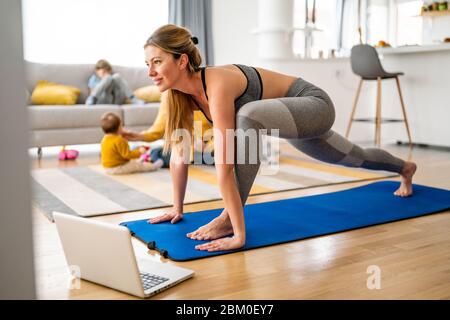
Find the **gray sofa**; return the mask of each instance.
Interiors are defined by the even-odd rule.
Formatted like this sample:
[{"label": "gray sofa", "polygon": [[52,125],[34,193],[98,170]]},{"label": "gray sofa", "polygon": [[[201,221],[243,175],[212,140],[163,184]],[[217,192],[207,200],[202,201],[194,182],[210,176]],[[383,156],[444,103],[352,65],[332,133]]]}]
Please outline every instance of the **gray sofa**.
[{"label": "gray sofa", "polygon": [[[38,80],[45,80],[78,87],[81,91],[76,105],[65,106],[59,105],[28,105],[31,135],[30,147],[38,147],[55,146],[99,143],[103,137],[103,133],[100,127],[100,117],[105,112],[115,112],[121,117],[123,125],[129,129],[140,131],[150,127],[157,115],[159,107],[159,102],[142,105],[99,105],[89,106],[84,104],[88,94],[87,82],[94,69],[94,64],[48,64],[36,63],[25,61],[26,73],[27,93],[29,98]],[[117,66],[113,66],[114,72],[118,73],[125,79],[132,90],[152,84],[151,80],[147,75],[147,68]],[[29,99],[28,104],[32,104]]]}]

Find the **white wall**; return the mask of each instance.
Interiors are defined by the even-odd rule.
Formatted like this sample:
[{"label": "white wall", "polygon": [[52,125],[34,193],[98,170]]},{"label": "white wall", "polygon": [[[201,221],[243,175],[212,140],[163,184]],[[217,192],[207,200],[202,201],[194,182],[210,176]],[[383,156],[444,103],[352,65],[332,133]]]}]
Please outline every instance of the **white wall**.
[{"label": "white wall", "polygon": [[[252,30],[258,27],[258,0],[245,1],[233,0],[213,0],[213,25],[216,65],[231,63],[242,63],[265,68],[303,78],[325,90],[333,100],[336,110],[336,118],[333,129],[340,134],[345,134],[359,80],[352,72],[349,58],[319,60],[315,59],[284,59],[262,60],[258,59],[257,37],[251,34]],[[446,97],[449,80],[449,74],[438,70],[447,70],[450,62],[450,50],[444,52],[386,56],[382,62],[387,71],[403,71],[406,75],[400,78],[414,142],[443,146],[450,146],[450,129],[447,124],[450,114],[449,102]],[[402,118],[402,115],[395,80],[387,80],[382,83],[382,117]],[[375,117],[376,81],[366,81],[361,92],[356,117]],[[403,122],[392,124],[382,124],[382,144],[408,140]],[[356,142],[372,142],[374,138],[374,124],[354,122],[349,139]]]},{"label": "white wall", "polygon": [[25,89],[25,79],[22,48],[22,33],[20,0],[13,1],[0,1],[0,138],[1,161],[0,170],[0,299],[35,299],[34,267],[33,263],[32,224],[31,218],[29,164],[27,151],[28,141],[28,136]]},{"label": "white wall", "polygon": [[[294,76],[298,76],[326,91],[332,100],[336,110],[336,118],[332,129],[342,135],[346,134],[345,133],[359,81],[359,77],[353,74],[349,58],[340,58],[336,59],[299,59],[268,61],[260,61],[258,65],[266,68]],[[356,117],[373,117],[375,113],[375,82],[367,83],[362,86]],[[373,141],[374,133],[374,125],[368,124],[354,123],[350,135],[351,140],[357,142],[364,142]]]},{"label": "white wall", "polygon": [[[450,105],[448,98],[448,92],[450,80],[450,74],[441,70],[450,70],[450,49],[439,51],[385,54],[381,61],[385,70],[392,72],[400,71],[406,73],[400,79],[403,97],[407,112],[413,142],[438,146],[450,147],[450,127],[448,123],[450,116]],[[333,129],[340,134],[345,133],[359,79],[351,70],[349,58],[336,59],[318,60],[265,61],[260,63],[265,67],[289,74],[300,76],[325,90],[330,96],[334,103],[336,110],[336,118]],[[399,119],[403,117],[395,80],[383,80],[382,85],[382,117]],[[358,104],[356,117],[374,117],[375,113],[376,89],[376,81],[365,81]],[[398,141],[406,142],[408,141],[405,127],[403,123],[382,124],[382,144],[391,143]],[[364,142],[373,141],[374,133],[374,124],[354,123],[350,135],[351,140],[357,142]]]},{"label": "white wall", "polygon": [[[258,59],[258,45],[256,36],[250,33],[258,27],[258,0],[213,0],[213,23],[214,45],[215,65],[234,63],[241,63],[259,67],[263,67],[303,78],[326,90],[334,102],[337,112],[336,122],[333,128],[340,133],[344,133],[351,110],[353,99],[358,83],[358,78],[352,74],[349,59],[340,59],[330,60],[325,64],[320,60],[282,60],[264,61]],[[371,141],[373,134],[372,126],[355,123],[351,135],[356,141]],[[361,98],[361,111],[364,115],[364,106],[371,117],[375,98],[370,85],[362,89]]]},{"label": "white wall", "polygon": [[219,65],[235,63],[252,65],[255,63],[257,55],[257,41],[256,36],[251,34],[251,31],[257,28],[258,22],[258,12],[257,10],[258,0],[212,0],[213,16],[214,54],[214,61],[215,65]]},{"label": "white wall", "polygon": [[[402,91],[411,128],[412,137],[414,142],[439,146],[450,147],[450,126],[448,125],[450,117],[450,103],[448,97],[450,86],[450,73],[446,70],[450,70],[450,47],[446,50],[423,52],[415,52],[400,54],[385,54],[382,62],[385,69],[389,71],[402,71],[405,75],[400,77]],[[398,118],[402,115],[399,103],[399,99],[394,81],[382,91],[386,101],[386,116]],[[403,124],[391,124],[386,132],[391,137],[403,137],[401,141],[406,141],[406,136]]]}]

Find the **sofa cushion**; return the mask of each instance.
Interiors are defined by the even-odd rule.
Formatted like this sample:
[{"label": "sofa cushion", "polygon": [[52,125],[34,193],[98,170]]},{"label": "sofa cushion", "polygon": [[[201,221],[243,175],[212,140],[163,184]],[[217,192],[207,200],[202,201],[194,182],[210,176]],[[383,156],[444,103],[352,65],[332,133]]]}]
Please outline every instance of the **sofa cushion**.
[{"label": "sofa cushion", "polygon": [[161,93],[156,85],[148,85],[150,86],[141,87],[134,91],[134,95],[138,98],[148,103],[159,102],[161,101]]},{"label": "sofa cushion", "polygon": [[158,113],[159,109],[160,103],[150,103],[143,105],[122,105],[123,114],[124,120],[124,126],[128,127],[133,126],[145,126],[150,127],[153,123]]},{"label": "sofa cushion", "polygon": [[75,87],[62,84],[58,84],[53,82],[49,82],[44,80],[40,80],[37,84],[31,95],[31,100],[32,104],[41,105],[72,105],[76,104],[77,98],[80,93],[79,89]]},{"label": "sofa cushion", "polygon": [[100,119],[103,113],[108,112],[115,112],[123,120],[123,114],[121,108],[116,105],[95,105],[91,106],[85,105],[79,105],[67,106],[60,105],[56,106],[28,106],[30,122],[30,127],[32,130],[51,129],[85,128],[90,127],[100,127]]}]

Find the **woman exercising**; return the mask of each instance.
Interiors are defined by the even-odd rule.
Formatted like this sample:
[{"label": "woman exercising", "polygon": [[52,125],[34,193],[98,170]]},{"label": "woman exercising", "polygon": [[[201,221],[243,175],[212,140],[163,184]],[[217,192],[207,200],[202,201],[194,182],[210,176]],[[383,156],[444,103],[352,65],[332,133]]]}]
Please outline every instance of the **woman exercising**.
[{"label": "woman exercising", "polygon": [[[400,187],[393,194],[404,197],[412,195],[412,177],[417,169],[415,163],[404,161],[378,148],[361,148],[331,130],[335,117],[334,106],[328,95],[321,89],[302,79],[262,69],[241,65],[229,65],[205,68],[201,66],[201,56],[196,46],[197,40],[187,29],[173,25],[165,25],[156,30],[147,41],[144,47],[149,75],[161,92],[166,91],[169,110],[165,133],[165,150],[172,150],[170,168],[173,183],[174,205],[169,212],[149,220],[150,224],[168,221],[176,224],[183,216],[183,204],[188,174],[188,162],[183,161],[182,141],[172,138],[180,129],[192,132],[193,110],[202,110],[214,127],[214,158],[220,190],[225,205],[221,214],[212,221],[187,235],[191,239],[212,241],[196,246],[198,250],[217,251],[241,248],[246,242],[246,233],[243,209],[260,165],[260,145],[262,130],[278,130],[279,138],[284,138],[296,148],[311,157],[329,163],[375,170],[383,170],[400,173],[402,179]],[[255,161],[248,161],[251,157],[250,144],[245,144],[244,150],[235,150],[235,136],[228,133],[246,132],[250,130],[256,132],[258,150]],[[245,161],[235,161],[244,157]]]}]

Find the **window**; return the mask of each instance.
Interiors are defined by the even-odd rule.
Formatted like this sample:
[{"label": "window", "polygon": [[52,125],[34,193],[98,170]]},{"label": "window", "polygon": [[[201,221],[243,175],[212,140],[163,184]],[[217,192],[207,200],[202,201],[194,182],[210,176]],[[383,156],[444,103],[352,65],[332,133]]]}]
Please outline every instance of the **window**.
[{"label": "window", "polygon": [[342,3],[341,9],[342,11],[342,29],[341,42],[340,47],[341,55],[345,56],[349,56],[353,46],[360,43],[360,35],[357,27],[361,27],[361,40],[364,44],[366,42],[368,30],[366,17],[367,13],[366,7],[369,0],[340,0]]},{"label": "window", "polygon": [[[315,27],[322,31],[313,31],[313,39],[311,47],[311,57],[317,57],[320,50],[327,54],[334,46],[334,36],[333,32],[335,23],[336,0],[294,0],[294,7],[293,24],[294,28],[305,28],[305,15],[306,5],[305,1],[308,1],[309,23],[311,23],[313,7],[315,3]],[[293,48],[294,54],[304,56],[305,46],[305,36],[303,31],[298,30],[294,33],[293,42]]]},{"label": "window", "polygon": [[383,40],[388,42],[393,46],[409,45],[422,43],[422,19],[420,13],[423,0],[368,0],[367,15],[367,42],[372,45],[376,45],[379,40]]},{"label": "window", "polygon": [[94,63],[100,59],[106,59],[115,65],[144,66],[143,45],[151,33],[160,26],[168,22],[168,0],[38,0],[22,0],[24,44],[24,55],[26,60],[48,63]]},{"label": "window", "polygon": [[421,8],[423,4],[423,1],[419,0],[413,1],[397,1],[397,10],[396,45],[407,45],[422,44],[422,17],[420,17]]},{"label": "window", "polygon": [[371,45],[376,45],[378,41],[382,40],[386,42],[393,42],[389,38],[389,21],[389,0],[368,0],[367,5],[366,21],[367,29],[367,43]]}]

